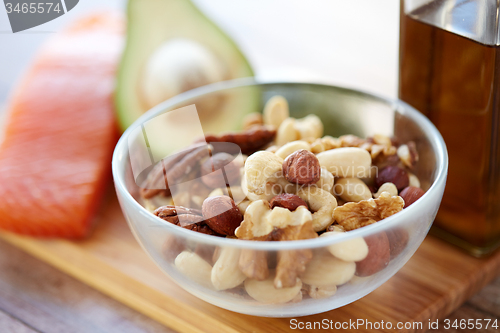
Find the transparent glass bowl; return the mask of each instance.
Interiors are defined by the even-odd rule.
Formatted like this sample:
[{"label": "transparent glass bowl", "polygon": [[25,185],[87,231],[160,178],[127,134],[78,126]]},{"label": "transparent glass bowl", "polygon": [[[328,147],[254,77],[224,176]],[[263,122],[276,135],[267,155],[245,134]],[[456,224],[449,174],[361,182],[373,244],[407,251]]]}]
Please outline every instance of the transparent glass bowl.
[{"label": "transparent glass bowl", "polygon": [[[425,237],[438,210],[445,186],[448,164],[446,148],[442,137],[430,121],[410,106],[400,101],[393,101],[355,90],[325,85],[286,82],[258,83],[251,79],[241,79],[206,86],[179,95],[150,110],[125,132],[115,148],[112,165],[115,186],[121,207],[131,229],[137,240],[165,274],[188,292],[212,304],[235,312],[266,317],[287,317],[309,315],[334,309],[355,301],[371,292],[389,279],[409,260]],[[414,171],[426,193],[411,206],[396,214],[377,223],[332,237],[322,237],[308,240],[275,242],[259,242],[216,237],[194,232],[171,224],[153,215],[138,202],[138,188],[132,175],[129,151],[129,144],[140,126],[162,113],[195,103],[200,114],[204,112],[203,107],[210,108],[215,96],[230,100],[235,113],[240,107],[252,111],[261,111],[265,102],[273,96],[280,94],[289,101],[291,116],[298,118],[313,113],[319,116],[325,125],[325,133],[336,137],[345,134],[352,134],[365,137],[377,134],[395,136],[402,142],[415,141],[420,157],[418,164]],[[337,285],[337,292],[332,296],[321,298],[313,298],[306,295],[300,299],[298,288],[278,291],[270,283],[257,283],[247,280],[237,287],[226,290],[216,290],[210,281],[210,269],[214,251],[225,251],[229,269],[242,253],[255,258],[267,257],[271,276],[276,256],[285,251],[312,251],[314,264],[308,264],[302,283],[317,284],[328,295],[332,285]],[[379,237],[383,234],[387,235],[394,252],[389,264],[382,270],[370,276],[350,278],[354,264],[328,260],[332,258],[328,250],[333,245],[338,247],[355,238]],[[182,250],[190,267],[179,269],[174,263],[177,256]],[[206,261],[201,262],[193,260],[193,252],[201,256]],[[335,280],[329,287],[323,282],[330,276]],[[248,295],[247,291],[260,300],[256,300]],[[204,119],[200,116],[202,125],[205,131]],[[237,279],[239,273],[229,274]]]}]

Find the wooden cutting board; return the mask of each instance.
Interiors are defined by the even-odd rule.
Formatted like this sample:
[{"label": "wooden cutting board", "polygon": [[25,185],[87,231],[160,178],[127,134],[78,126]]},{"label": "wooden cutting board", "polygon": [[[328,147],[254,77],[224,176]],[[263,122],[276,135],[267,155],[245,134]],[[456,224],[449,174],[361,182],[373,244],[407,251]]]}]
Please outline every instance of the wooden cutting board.
[{"label": "wooden cutting board", "polygon": [[[0,237],[123,303],[180,332],[258,332],[263,331],[290,332],[290,319],[262,318],[239,314],[216,307],[198,299],[180,288],[157,268],[135,240],[127,225],[114,195],[109,195],[105,206],[99,214],[97,228],[88,240],[75,242],[60,240],[36,240],[7,233],[0,233]],[[429,321],[445,317],[500,273],[500,252],[487,259],[474,258],[439,240],[429,236],[408,263],[391,279],[369,295],[344,307],[321,314],[298,318],[299,322],[330,320],[334,322],[346,322],[364,319],[371,322],[390,321],[394,323],[414,321],[423,323],[423,329],[411,329],[405,331],[426,331]],[[369,330],[359,328],[360,333]]]}]

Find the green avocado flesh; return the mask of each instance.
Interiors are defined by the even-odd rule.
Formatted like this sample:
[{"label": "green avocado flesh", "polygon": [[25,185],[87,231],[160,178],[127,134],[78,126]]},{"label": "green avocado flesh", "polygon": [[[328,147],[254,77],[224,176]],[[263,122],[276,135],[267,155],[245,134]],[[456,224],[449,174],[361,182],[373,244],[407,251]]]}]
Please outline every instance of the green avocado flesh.
[{"label": "green avocado flesh", "polygon": [[[153,106],[145,101],[143,90],[144,86],[144,73],[152,54],[162,46],[172,40],[182,39],[194,42],[206,49],[221,63],[224,69],[224,74],[222,80],[253,76],[253,72],[249,64],[234,42],[203,14],[188,0],[130,0],[128,6],[128,13],[127,44],[121,62],[119,70],[115,100],[120,128],[124,130],[128,127],[139,117]],[[215,97],[211,100],[205,98],[205,105],[196,105],[200,114],[204,131],[214,133],[241,128],[242,117],[251,112],[255,112],[260,102],[260,96],[249,88],[246,94],[235,94],[221,98]],[[189,82],[188,78],[185,82],[180,82],[181,92],[198,86],[196,82]],[[199,82],[201,86],[207,83]]]}]

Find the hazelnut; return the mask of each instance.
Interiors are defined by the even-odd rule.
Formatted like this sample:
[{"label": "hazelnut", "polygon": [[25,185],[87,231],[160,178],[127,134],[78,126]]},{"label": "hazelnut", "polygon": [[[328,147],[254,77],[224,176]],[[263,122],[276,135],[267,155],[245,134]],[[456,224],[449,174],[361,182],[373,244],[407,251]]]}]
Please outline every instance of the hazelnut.
[{"label": "hazelnut", "polygon": [[409,236],[408,232],[404,229],[398,228],[394,228],[396,229],[385,230],[389,242],[390,248],[390,258],[391,260],[395,258],[401,254],[407,245],[409,240]]},{"label": "hazelnut", "polygon": [[397,166],[387,166],[381,170],[376,177],[375,182],[377,187],[381,186],[385,183],[393,183],[397,188],[399,192],[409,185],[409,177],[407,171]]},{"label": "hazelnut", "polygon": [[382,232],[377,234],[365,237],[365,241],[368,246],[368,254],[365,259],[356,263],[356,275],[362,277],[370,276],[380,271],[385,268],[388,264],[390,260],[390,247],[388,238],[385,232]]},{"label": "hazelnut", "polygon": [[243,217],[240,211],[232,199],[228,196],[213,196],[215,197],[210,197],[204,200],[202,207],[202,213],[206,223],[211,229],[220,234],[228,236],[234,236],[235,229],[239,226],[243,219]]},{"label": "hazelnut", "polygon": [[403,199],[405,203],[404,208],[407,208],[424,195],[425,191],[417,187],[409,186],[407,187],[401,191],[400,195]]},{"label": "hazelnut", "polygon": [[291,211],[295,211],[299,206],[304,206],[308,209],[307,203],[297,195],[293,194],[284,193],[276,196],[272,198],[271,202],[270,200],[271,209],[275,207],[280,207],[285,208]]},{"label": "hazelnut", "polygon": [[[202,180],[204,184],[211,188],[217,188],[221,187],[225,184],[226,180],[228,185],[237,183],[239,179],[240,173],[240,168],[242,165],[237,161],[233,155],[223,152],[219,152],[206,160],[201,166]],[[221,178],[220,173],[214,173],[221,168],[225,174],[225,178]]]},{"label": "hazelnut", "polygon": [[302,149],[293,153],[286,158],[283,163],[283,172],[286,179],[290,182],[305,185],[313,184],[319,181],[321,174],[320,164],[316,156],[312,153],[304,149]]}]

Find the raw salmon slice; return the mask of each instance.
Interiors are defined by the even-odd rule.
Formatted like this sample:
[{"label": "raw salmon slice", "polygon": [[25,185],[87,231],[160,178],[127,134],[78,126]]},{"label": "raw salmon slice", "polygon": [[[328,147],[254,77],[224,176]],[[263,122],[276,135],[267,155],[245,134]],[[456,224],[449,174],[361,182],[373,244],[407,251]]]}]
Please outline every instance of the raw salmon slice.
[{"label": "raw salmon slice", "polygon": [[115,73],[124,41],[124,21],[120,14],[110,12],[87,15],[63,31],[58,33],[45,44],[12,97],[8,111],[3,138],[0,148],[0,228],[25,235],[52,237],[81,238],[89,233],[93,215],[98,207],[109,176],[112,152],[117,139],[117,130],[112,99],[115,83]]}]

